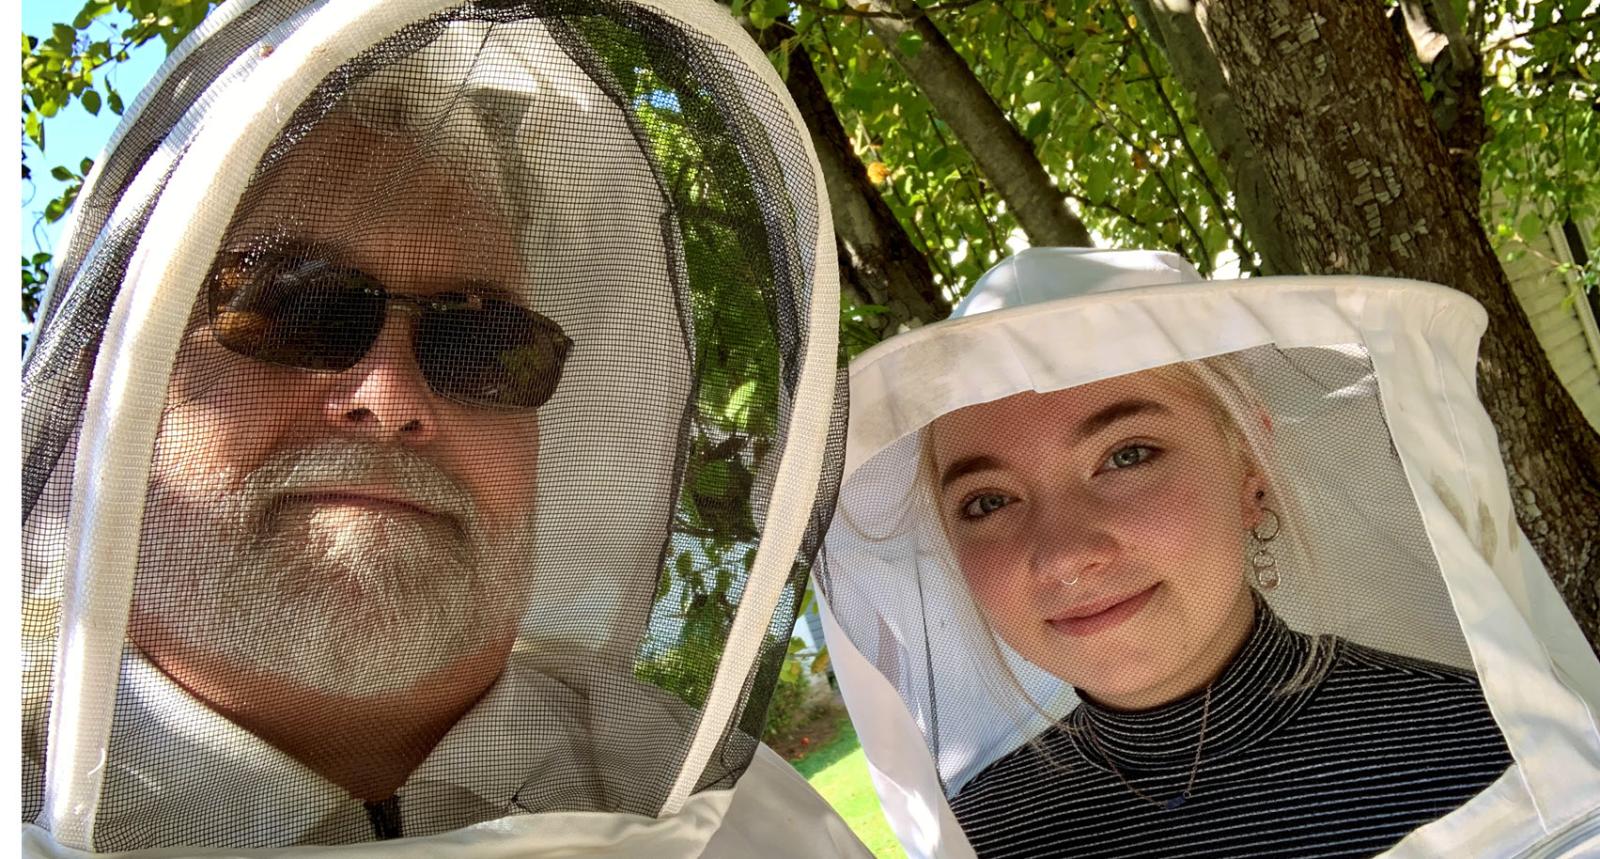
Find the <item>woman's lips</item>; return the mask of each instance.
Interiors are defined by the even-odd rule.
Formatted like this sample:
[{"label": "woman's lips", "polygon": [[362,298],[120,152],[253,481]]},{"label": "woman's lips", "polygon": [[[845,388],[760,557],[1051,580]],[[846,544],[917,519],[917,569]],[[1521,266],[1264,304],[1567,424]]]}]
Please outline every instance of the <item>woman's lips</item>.
[{"label": "woman's lips", "polygon": [[1088,636],[1117,626],[1140,611],[1161,584],[1157,584],[1125,598],[1115,599],[1104,607],[1093,604],[1069,611],[1061,616],[1046,621],[1057,631],[1072,637]]}]

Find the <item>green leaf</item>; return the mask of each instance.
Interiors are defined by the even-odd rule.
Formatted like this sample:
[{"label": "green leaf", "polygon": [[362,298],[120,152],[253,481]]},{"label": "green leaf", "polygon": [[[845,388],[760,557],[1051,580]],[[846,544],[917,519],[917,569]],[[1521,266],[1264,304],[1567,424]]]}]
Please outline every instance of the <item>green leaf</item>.
[{"label": "green leaf", "polygon": [[72,27],[77,30],[84,30],[96,19],[110,11],[114,7],[112,2],[98,2],[98,0],[91,0],[91,2],[86,2],[74,18]]},{"label": "green leaf", "polygon": [[25,118],[25,134],[42,152],[45,146],[44,136],[40,114],[35,111],[30,111]]},{"label": "green leaf", "polygon": [[921,36],[913,31],[908,30],[902,33],[897,42],[897,51],[908,58],[916,58],[923,46],[923,40]]},{"label": "green leaf", "polygon": [[119,92],[108,87],[108,94],[107,98],[108,106],[114,115],[122,115],[124,108],[124,104]]},{"label": "green leaf", "polygon": [[1052,116],[1052,110],[1046,106],[1029,119],[1024,131],[1025,137],[1032,139],[1042,137],[1049,129]]},{"label": "green leaf", "polygon": [[1037,80],[1024,87],[1019,100],[1024,104],[1029,104],[1037,102],[1046,103],[1056,94],[1056,84],[1049,80]]},{"label": "green leaf", "polygon": [[738,387],[732,394],[724,411],[724,417],[728,420],[742,426],[748,415],[750,401],[757,388],[757,380],[751,379]]},{"label": "green leaf", "polygon": [[80,95],[84,108],[92,115],[96,115],[99,113],[102,103],[100,94],[94,90],[87,90]]}]

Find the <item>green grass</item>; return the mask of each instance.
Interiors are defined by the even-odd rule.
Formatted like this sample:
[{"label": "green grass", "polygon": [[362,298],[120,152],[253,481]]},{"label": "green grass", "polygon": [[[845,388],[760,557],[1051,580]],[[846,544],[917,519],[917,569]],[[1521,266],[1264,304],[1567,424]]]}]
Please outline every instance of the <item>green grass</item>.
[{"label": "green grass", "polygon": [[833,739],[794,762],[794,766],[833,807],[875,856],[903,859],[905,854],[884,818],[866,766],[866,761],[853,728],[847,719],[841,719],[840,731]]}]

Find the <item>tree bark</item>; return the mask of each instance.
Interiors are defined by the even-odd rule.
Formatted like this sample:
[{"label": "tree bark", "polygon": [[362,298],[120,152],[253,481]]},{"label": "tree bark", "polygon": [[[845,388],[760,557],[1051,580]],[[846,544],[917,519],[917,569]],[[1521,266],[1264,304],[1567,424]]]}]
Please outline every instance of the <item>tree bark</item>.
[{"label": "tree bark", "polygon": [[1200,0],[1196,19],[1207,37],[1284,216],[1282,220],[1296,271],[1400,276],[1444,283],[1466,292],[1486,307],[1491,323],[1480,350],[1479,393],[1497,428],[1519,521],[1592,644],[1600,649],[1600,438],[1590,430],[1543,355],[1477,217],[1477,206],[1453,175],[1451,159],[1436,130],[1418,84],[1379,0]]},{"label": "tree bark", "polygon": [[1466,38],[1449,0],[1402,0],[1392,15],[1397,28],[1434,86],[1430,104],[1435,125],[1451,158],[1453,171],[1470,197],[1477,198],[1481,191],[1481,169],[1477,155],[1488,134],[1482,103],[1482,59]]},{"label": "tree bark", "polygon": [[[846,297],[857,304],[874,304],[888,308],[887,312],[866,320],[882,336],[946,317],[951,308],[933,279],[930,263],[905,230],[870,179],[865,166],[855,152],[805,48],[797,44],[790,49],[786,85],[802,114],[824,173],[839,251],[841,285]],[[780,23],[760,32],[757,38],[764,50],[773,50],[794,32]]]},{"label": "tree bark", "polygon": [[[1035,152],[930,18],[911,0],[876,0],[872,9],[880,14],[865,20],[947,124],[1007,206],[1034,245],[1091,246],[1087,227],[1067,208],[1065,198],[1039,160]],[[901,39],[913,33],[921,45],[913,51],[906,48]]]},{"label": "tree bark", "polygon": [[1164,53],[1181,86],[1194,98],[1198,120],[1236,197],[1236,210],[1261,261],[1262,274],[1276,274],[1294,271],[1292,244],[1284,233],[1280,211],[1270,183],[1237,110],[1218,61],[1196,19],[1194,6],[1185,0],[1131,0],[1136,13]]}]

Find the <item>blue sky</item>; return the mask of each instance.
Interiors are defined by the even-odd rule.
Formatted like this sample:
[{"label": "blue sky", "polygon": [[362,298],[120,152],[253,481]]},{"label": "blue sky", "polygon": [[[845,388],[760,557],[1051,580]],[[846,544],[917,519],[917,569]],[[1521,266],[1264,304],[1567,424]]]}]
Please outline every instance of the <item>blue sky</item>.
[{"label": "blue sky", "polygon": [[[77,101],[45,123],[46,150],[42,155],[29,143],[24,144],[32,174],[32,180],[20,183],[20,214],[21,252],[28,256],[38,250],[52,250],[67,219],[48,224],[43,221],[42,212],[47,202],[57,196],[65,185],[49,175],[51,167],[68,164],[75,169],[83,157],[97,158],[121,119],[104,107],[98,116],[90,115]],[[159,39],[133,51],[128,62],[101,67],[99,73],[117,89],[124,101],[129,104],[155,73],[166,54],[164,44]],[[57,21],[70,22],[80,5],[76,0],[28,0],[22,5],[21,26],[23,34],[45,37]],[[125,14],[111,13],[96,21],[90,30],[93,38],[104,38],[132,22]]]}]

